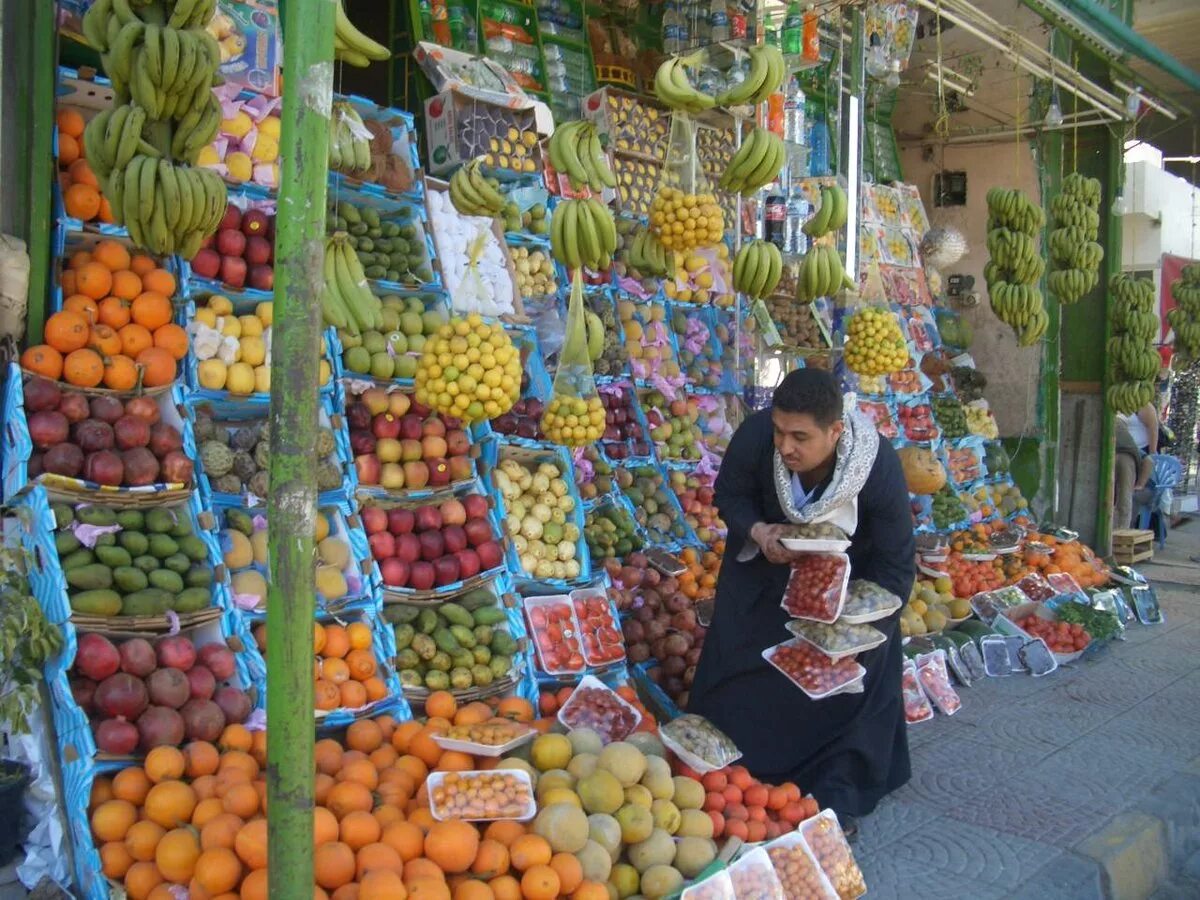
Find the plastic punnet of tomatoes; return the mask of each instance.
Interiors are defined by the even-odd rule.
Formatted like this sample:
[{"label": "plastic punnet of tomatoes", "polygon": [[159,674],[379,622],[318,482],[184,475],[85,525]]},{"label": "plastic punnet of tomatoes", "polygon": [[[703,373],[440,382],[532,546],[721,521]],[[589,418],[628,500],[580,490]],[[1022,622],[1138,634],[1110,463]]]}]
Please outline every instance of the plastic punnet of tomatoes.
[{"label": "plastic punnet of tomatoes", "polygon": [[861,689],[866,669],[848,656],[834,661],[812,644],[799,636],[788,641],[769,647],[761,653],[764,658],[813,699],[820,699],[840,693],[849,693]]},{"label": "plastic punnet of tomatoes", "polygon": [[1069,623],[1042,617],[1035,612],[1020,619],[1015,624],[1032,637],[1041,638],[1052,652],[1058,655],[1066,655],[1078,653],[1087,648],[1092,640],[1090,635],[1079,623]]},{"label": "plastic punnet of tomatoes", "polygon": [[584,660],[590,666],[604,666],[625,660],[626,656],[622,633],[619,625],[614,619],[608,593],[602,588],[585,588],[570,592],[570,596],[578,624]]},{"label": "plastic punnet of tomatoes", "polygon": [[786,900],[838,900],[838,896],[798,831],[792,831],[767,844],[766,850],[784,891]]},{"label": "plastic punnet of tomatoes", "polygon": [[760,846],[739,858],[728,870],[736,897],[755,898],[755,900],[785,900],[784,890],[766,850]]},{"label": "plastic punnet of tomatoes", "polygon": [[680,900],[736,900],[736,896],[730,876],[727,870],[721,869],[705,880],[695,883],[688,887],[682,892]]},{"label": "plastic punnet of tomatoes", "polygon": [[827,623],[835,622],[842,611],[849,579],[849,557],[843,553],[810,553],[801,555],[791,563],[791,572],[781,605],[793,617]]},{"label": "plastic punnet of tomatoes", "polygon": [[906,659],[903,666],[902,679],[902,693],[907,723],[911,725],[934,718],[933,709],[920,684],[916,663],[911,659]]},{"label": "plastic punnet of tomatoes", "polygon": [[841,900],[852,900],[865,894],[867,890],[862,873],[845,838],[835,813],[828,809],[800,824],[799,830],[826,876]]},{"label": "plastic punnet of tomatoes", "polygon": [[597,732],[605,743],[622,740],[635,731],[642,719],[641,712],[598,679],[589,675],[584,677],[558,712],[558,720],[570,730],[589,728]]},{"label": "plastic punnet of tomatoes", "polygon": [[922,688],[941,712],[946,715],[954,715],[961,707],[961,700],[951,684],[947,666],[945,650],[939,648],[931,653],[918,655],[916,661],[918,679]]},{"label": "plastic punnet of tomatoes", "polygon": [[543,672],[554,675],[575,674],[585,671],[586,665],[578,635],[578,624],[575,618],[572,604],[568,596],[556,595],[541,597],[526,597],[523,601],[526,618],[534,640],[539,666]]}]

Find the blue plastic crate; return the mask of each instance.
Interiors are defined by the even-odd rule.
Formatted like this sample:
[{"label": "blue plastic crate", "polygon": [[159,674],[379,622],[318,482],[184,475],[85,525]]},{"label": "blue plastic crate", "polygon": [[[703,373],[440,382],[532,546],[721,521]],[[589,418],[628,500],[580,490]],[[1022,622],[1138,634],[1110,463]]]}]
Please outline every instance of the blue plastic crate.
[{"label": "blue plastic crate", "polygon": [[345,727],[355,720],[389,714],[401,722],[412,718],[408,704],[401,691],[399,681],[394,670],[395,645],[391,630],[372,610],[361,610],[348,613],[344,616],[318,615],[317,621],[326,624],[332,623],[347,624],[356,621],[366,622],[372,629],[372,647],[378,667],[376,675],[384,681],[387,687],[387,696],[358,708],[341,707],[326,711],[313,710],[317,729],[323,732]]},{"label": "blue plastic crate", "polygon": [[[351,371],[346,364],[346,340],[348,336],[343,331],[333,330],[330,349],[334,365],[334,379],[343,379],[389,387],[397,386],[411,390],[414,384],[414,379],[397,377],[387,378],[377,378],[368,373]],[[382,282],[372,282],[373,290],[382,297],[393,296],[404,298],[407,304],[413,297],[420,302],[424,311],[439,313],[445,321],[449,318],[449,302],[440,288],[416,290],[407,289],[386,294],[380,293]],[[421,354],[419,350],[411,350],[411,342],[408,355],[418,359]]]},{"label": "blue plastic crate", "polygon": [[345,183],[328,192],[329,211],[334,212],[338,203],[344,201],[356,207],[368,207],[376,211],[382,223],[392,222],[415,227],[417,236],[405,240],[418,240],[425,249],[426,262],[432,271],[432,281],[393,281],[386,279],[367,279],[375,294],[387,294],[440,289],[442,285],[439,270],[435,263],[436,257],[431,233],[422,197],[398,195],[369,190],[367,185],[357,187]]},{"label": "blue plastic crate", "polygon": [[[321,504],[338,505],[354,494],[357,482],[347,436],[341,420],[342,415],[334,410],[343,408],[333,391],[319,398],[318,423],[333,430],[335,450],[329,460],[337,465],[343,474],[340,488],[320,492],[318,499]],[[211,410],[214,421],[220,425],[233,428],[268,421],[270,403],[268,395],[254,395],[243,399],[207,399],[194,396],[188,398],[183,407],[193,431],[202,412]],[[248,492],[236,494],[218,491],[214,484],[215,480],[205,471],[202,458],[196,453],[196,481],[208,506],[232,506],[255,507],[261,498],[256,498]]]},{"label": "blue plastic crate", "polygon": [[[581,581],[591,577],[591,564],[584,532],[584,509],[575,481],[573,460],[567,448],[556,445],[545,445],[535,448],[514,443],[504,436],[499,436],[492,450],[488,465],[495,467],[505,460],[512,459],[526,466],[543,462],[550,462],[556,465],[567,485],[568,493],[575,503],[568,520],[579,528],[575,559],[579,562],[580,572],[576,579],[537,578],[522,567],[519,553],[515,544],[510,540],[508,547],[509,566],[518,587],[534,582],[564,592]],[[496,502],[502,518],[507,516],[507,504],[492,479],[487,487]]]},{"label": "blue plastic crate", "polygon": [[[666,497],[666,509],[658,509],[657,513],[667,515],[672,522],[678,521],[682,527],[682,534],[670,540],[661,539],[649,529],[648,525],[638,520],[648,544],[671,550],[675,550],[687,545],[701,545],[692,528],[686,524],[685,518],[677,497],[671,488],[666,470],[656,462],[632,462],[624,467],[629,469],[644,468],[652,468],[663,481],[662,490]],[[623,489],[622,494],[634,510],[636,520],[639,515],[646,513],[645,507],[633,503]]]},{"label": "blue plastic crate", "polygon": [[[181,486],[162,483],[133,487],[119,487],[103,485],[84,479],[44,473],[31,480],[28,474],[30,461],[34,448],[29,432],[24,406],[23,385],[30,376],[22,371],[16,363],[9,363],[3,397],[4,419],[1,446],[4,460],[3,495],[9,501],[35,484],[42,484],[57,491],[78,496],[80,500],[90,498],[102,503],[107,498],[117,498],[148,494],[162,494],[164,500],[186,497],[194,485]],[[192,459],[196,459],[196,448],[190,424],[180,411],[183,393],[179,385],[171,385],[147,394],[158,399],[162,422],[175,426],[181,433],[182,452]],[[60,383],[60,389],[65,393],[89,393]]]},{"label": "blue plastic crate", "polygon": [[112,895],[113,886],[103,874],[100,855],[92,832],[88,810],[93,788],[97,777],[111,777],[131,763],[95,763],[90,755],[79,752],[77,735],[64,735],[60,733],[57,737],[59,761],[62,774],[62,809],[70,842],[74,868],[74,891],[85,900],[108,900]]},{"label": "blue plastic crate", "polygon": [[158,257],[137,246],[122,229],[112,230],[115,226],[105,226],[105,230],[67,218],[56,221],[52,251],[55,262],[53,268],[50,301],[50,310],[55,311],[61,310],[65,297],[62,287],[62,274],[71,256],[78,252],[90,252],[102,241],[117,241],[132,254],[148,255],[155,259],[159,266],[173,275],[176,281],[176,295],[171,298],[175,311],[175,321],[179,320],[186,303],[182,296],[184,284],[183,264],[177,256]]},{"label": "blue plastic crate", "polygon": [[[317,592],[316,607],[319,614],[341,615],[353,610],[375,612],[379,610],[379,599],[377,575],[357,514],[353,512],[348,500],[343,497],[340,501],[318,502],[318,514],[324,516],[329,525],[329,536],[342,539],[349,546],[350,554],[346,565],[342,570],[349,591],[345,597],[330,601]],[[269,585],[269,567],[253,561],[249,566],[230,572],[230,611],[240,619],[250,622],[264,621],[266,617],[266,596],[259,605],[251,605],[251,597],[242,597],[233,591],[232,580],[240,572],[252,570],[260,573]],[[230,528],[228,516],[231,509],[240,509],[252,517],[256,531],[267,526],[267,510],[265,505],[245,508],[238,504],[222,504],[218,502],[215,508],[218,529],[222,532]],[[222,551],[226,549],[228,542],[224,535],[219,533],[217,538]]]},{"label": "blue plastic crate", "polygon": [[421,168],[413,115],[407,111],[381,106],[363,96],[335,94],[334,101],[347,101],[365,122],[372,121],[385,125],[392,132],[393,150],[406,159],[413,175],[413,186],[409,191],[398,194],[381,185],[333,172],[329,173],[331,191],[343,186],[354,186],[363,191],[386,196],[405,196],[418,200],[423,198],[423,181],[418,176],[418,170]]},{"label": "blue plastic crate", "polygon": [[[651,544],[645,529],[637,520],[634,506],[619,488],[613,492],[602,496],[590,503],[587,512],[589,517],[601,515],[611,509],[623,513],[634,523],[634,534],[640,543],[633,548],[634,553],[647,547]],[[603,559],[596,559],[597,566],[602,565]],[[589,545],[589,555],[591,550]]]},{"label": "blue plastic crate", "polygon": [[655,660],[648,660],[631,666],[630,671],[635,688],[648,708],[660,724],[677,718],[683,711],[651,677],[651,673],[659,667]]}]

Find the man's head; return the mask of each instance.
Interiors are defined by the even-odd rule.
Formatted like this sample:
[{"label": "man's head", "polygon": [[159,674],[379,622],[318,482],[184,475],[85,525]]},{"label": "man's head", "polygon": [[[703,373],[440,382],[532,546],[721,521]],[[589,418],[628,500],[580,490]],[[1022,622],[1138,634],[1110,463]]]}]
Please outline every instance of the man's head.
[{"label": "man's head", "polygon": [[801,473],[812,471],[831,459],[843,430],[843,401],[840,387],[832,375],[822,370],[803,368],[789,373],[775,390],[773,396],[772,418],[774,427],[774,446],[790,471]]}]

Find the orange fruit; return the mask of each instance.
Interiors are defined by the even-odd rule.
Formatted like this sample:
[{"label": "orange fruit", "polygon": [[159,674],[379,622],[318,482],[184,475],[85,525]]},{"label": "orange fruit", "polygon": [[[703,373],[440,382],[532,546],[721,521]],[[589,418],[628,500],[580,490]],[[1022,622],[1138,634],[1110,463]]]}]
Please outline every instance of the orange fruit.
[{"label": "orange fruit", "polygon": [[105,239],[97,243],[92,250],[92,259],[105,265],[112,272],[128,270],[131,260],[130,253],[124,245],[117,241],[110,239]]},{"label": "orange fruit", "polygon": [[[95,218],[100,210],[101,196],[99,190],[92,185],[76,183],[68,187],[64,194],[64,205],[68,215],[86,222]],[[75,165],[84,160],[77,160]]]},{"label": "orange fruit", "polygon": [[144,291],[144,287],[141,278],[129,269],[123,269],[113,273],[113,281],[111,291],[112,295],[127,301],[132,301]]},{"label": "orange fruit", "polygon": [[523,896],[527,900],[557,900],[560,888],[560,879],[557,873],[550,865],[533,865],[525,871],[521,880],[521,888]]},{"label": "orange fruit", "polygon": [[73,138],[79,138],[83,135],[85,124],[83,117],[77,110],[63,107],[56,112],[56,125],[61,135],[65,134]]},{"label": "orange fruit", "polygon": [[177,286],[175,277],[169,272],[164,269],[156,267],[142,276],[142,280],[145,290],[157,293],[168,298],[175,296]]}]

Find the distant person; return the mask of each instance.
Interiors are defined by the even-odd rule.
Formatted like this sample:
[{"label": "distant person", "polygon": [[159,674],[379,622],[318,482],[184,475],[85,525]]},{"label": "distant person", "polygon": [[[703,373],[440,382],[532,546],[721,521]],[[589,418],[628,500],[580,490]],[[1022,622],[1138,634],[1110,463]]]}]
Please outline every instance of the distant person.
[{"label": "distant person", "polygon": [[1133,413],[1117,417],[1124,421],[1133,441],[1143,454],[1153,454],[1158,452],[1159,446],[1159,438],[1160,422],[1157,410],[1152,402]]},{"label": "distant person", "polygon": [[[1114,464],[1114,510],[1113,527],[1117,529],[1131,528],[1134,505],[1140,506],[1151,499],[1152,492],[1149,486],[1154,470],[1154,460],[1138,444],[1128,425],[1129,416],[1116,416],[1114,422],[1116,454]],[[1154,436],[1157,441],[1157,430]]]}]

